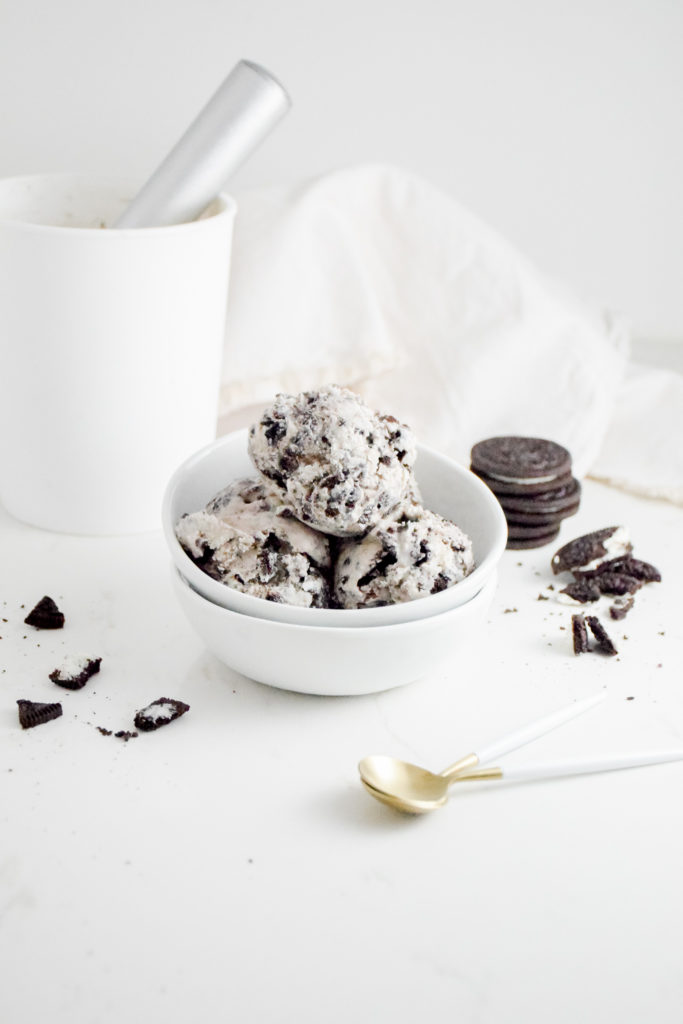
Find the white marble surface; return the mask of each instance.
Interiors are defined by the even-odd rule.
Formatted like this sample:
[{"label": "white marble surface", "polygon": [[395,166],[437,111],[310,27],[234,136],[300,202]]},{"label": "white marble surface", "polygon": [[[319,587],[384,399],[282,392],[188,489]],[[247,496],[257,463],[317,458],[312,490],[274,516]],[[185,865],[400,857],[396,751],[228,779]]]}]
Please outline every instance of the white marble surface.
[{"label": "white marble surface", "polygon": [[[357,783],[356,762],[365,754],[384,751],[439,769],[469,748],[579,697],[607,687],[608,702],[510,758],[510,762],[683,745],[680,507],[637,499],[588,482],[579,514],[564,524],[561,539],[620,521],[630,526],[637,555],[658,565],[665,579],[642,590],[629,617],[613,629],[619,657],[573,656],[568,628],[572,610],[547,600],[552,548],[505,553],[497,597],[484,632],[439,673],[402,689],[362,698],[316,698],[270,689],[233,674],[206,654],[174,604],[162,534],[100,539],[62,536],[31,529],[0,513],[0,806],[2,845],[0,852],[0,1018],[7,1024],[107,1024],[126,1019],[182,1024],[190,1020],[333,1022],[362,1021],[527,1024],[679,1022],[683,987],[680,953],[683,763],[562,781],[461,790],[440,812],[418,819],[401,818],[370,799]],[[95,728],[131,729],[133,712],[159,696],[183,698],[192,710],[176,723],[126,743]],[[102,671],[79,693],[56,688],[46,677],[66,653],[101,655]],[[64,717],[32,730],[18,728],[16,699],[62,700]],[[24,615],[44,593],[53,596],[68,618],[63,631],[41,633],[23,624]]]}]

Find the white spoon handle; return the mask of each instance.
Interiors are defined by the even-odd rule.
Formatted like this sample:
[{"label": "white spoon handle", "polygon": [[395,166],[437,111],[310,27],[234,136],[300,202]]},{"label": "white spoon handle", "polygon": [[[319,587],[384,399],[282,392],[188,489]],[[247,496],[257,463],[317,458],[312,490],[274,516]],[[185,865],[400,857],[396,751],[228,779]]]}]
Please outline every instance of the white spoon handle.
[{"label": "white spoon handle", "polygon": [[587,711],[603,701],[607,695],[605,690],[600,693],[584,700],[575,702],[570,705],[539,720],[531,723],[493,742],[477,751],[479,763],[484,764],[496,760],[503,755],[527,744]]},{"label": "white spoon handle", "polygon": [[288,94],[276,79],[260,65],[241,60],[235,67],[117,222],[114,228],[137,228],[178,224],[194,220],[219,193],[230,175],[245,161],[288,110],[291,104]]},{"label": "white spoon handle", "polygon": [[495,767],[476,769],[462,773],[455,781],[475,781],[479,779],[502,779],[512,781],[526,781],[612,771],[683,760],[683,750],[665,750],[663,751],[642,752],[630,755],[608,755],[585,759],[540,763],[532,765],[507,767],[503,768]]}]

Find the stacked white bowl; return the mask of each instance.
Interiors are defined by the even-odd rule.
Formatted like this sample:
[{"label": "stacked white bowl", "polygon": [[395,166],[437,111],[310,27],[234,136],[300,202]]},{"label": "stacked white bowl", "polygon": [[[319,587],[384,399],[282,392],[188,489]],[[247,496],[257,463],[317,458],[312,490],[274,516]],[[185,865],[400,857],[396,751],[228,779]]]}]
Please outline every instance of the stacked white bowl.
[{"label": "stacked white bowl", "polygon": [[202,509],[215,494],[237,478],[257,475],[247,453],[247,430],[225,436],[192,456],[178,468],[167,486],[163,506],[163,527],[174,565],[173,584],[181,607],[208,649],[222,662],[239,673],[269,685],[307,693],[342,695],[370,693],[402,685],[429,674],[465,643],[472,643],[485,618],[495,590],[497,565],[505,549],[507,530],[504,514],[494,495],[474,474],[445,456],[419,444],[415,473],[425,506],[457,524],[472,540],[476,568],[467,578],[445,590],[410,602],[363,609],[334,609],[304,608],[269,601],[243,593],[212,579],[193,562],[175,537],[175,525],[184,514]]}]

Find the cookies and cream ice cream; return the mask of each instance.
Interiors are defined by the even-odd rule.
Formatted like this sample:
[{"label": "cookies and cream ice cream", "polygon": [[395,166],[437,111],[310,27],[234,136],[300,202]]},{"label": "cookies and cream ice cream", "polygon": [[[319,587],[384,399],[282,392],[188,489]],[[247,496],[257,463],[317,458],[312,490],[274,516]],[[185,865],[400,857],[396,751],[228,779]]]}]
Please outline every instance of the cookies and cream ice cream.
[{"label": "cookies and cream ice cream", "polygon": [[297,520],[272,487],[259,480],[249,478],[234,481],[212,499],[203,510],[184,515],[176,525],[176,534],[182,546],[204,571],[217,580],[235,589],[268,600],[306,607],[327,607],[329,603],[330,546],[328,538]]},{"label": "cookies and cream ice cream", "polygon": [[201,569],[221,583],[260,598],[305,607],[361,608],[412,601],[451,587],[473,571],[474,563],[471,541],[458,526],[423,507],[413,469],[417,450],[411,430],[393,417],[370,410],[354,392],[334,385],[296,395],[279,394],[249,431],[248,452],[260,478],[236,480],[219,493],[203,509],[184,515],[175,526],[180,544]]},{"label": "cookies and cream ice cream", "polygon": [[410,601],[436,593],[458,583],[474,569],[472,545],[468,536],[455,524],[415,503],[409,502],[397,514],[381,523],[362,538],[350,538],[340,544],[337,555],[334,579],[334,595],[337,605],[344,608],[371,607]]},{"label": "cookies and cream ice cream", "polygon": [[340,537],[365,534],[403,501],[415,484],[413,470],[416,454],[415,441],[411,431],[393,417],[372,412],[351,390],[332,385],[295,396],[280,394],[249,432],[249,454],[258,471],[274,485],[284,502],[301,521],[325,533]]}]

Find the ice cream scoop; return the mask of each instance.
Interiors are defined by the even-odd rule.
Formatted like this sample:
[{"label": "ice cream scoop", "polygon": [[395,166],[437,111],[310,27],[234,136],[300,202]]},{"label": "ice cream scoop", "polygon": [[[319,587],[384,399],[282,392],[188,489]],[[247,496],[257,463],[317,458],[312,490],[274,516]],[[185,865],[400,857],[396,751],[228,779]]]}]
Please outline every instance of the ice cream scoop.
[{"label": "ice cream scoop", "polygon": [[251,154],[292,106],[290,97],[276,78],[263,67],[253,62],[242,60],[237,64],[161,164],[142,188],[115,224],[115,228],[140,228],[185,223],[196,219],[219,193],[229,177]]}]

